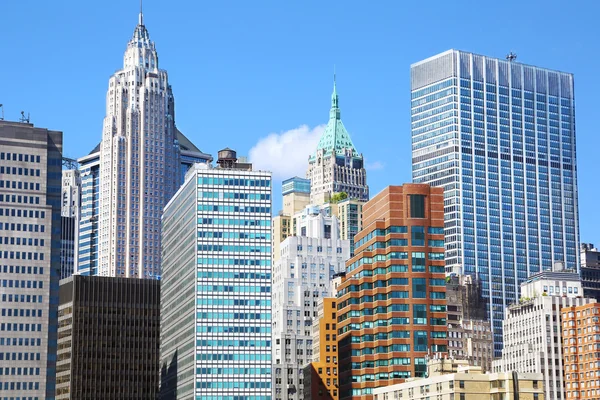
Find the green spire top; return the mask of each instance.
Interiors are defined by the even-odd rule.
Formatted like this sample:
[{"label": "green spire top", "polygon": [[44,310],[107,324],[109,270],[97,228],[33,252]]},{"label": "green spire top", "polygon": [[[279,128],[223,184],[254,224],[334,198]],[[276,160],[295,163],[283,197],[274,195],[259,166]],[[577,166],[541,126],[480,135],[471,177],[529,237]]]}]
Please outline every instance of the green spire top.
[{"label": "green spire top", "polygon": [[[331,98],[330,118],[323,134],[321,137],[317,147],[317,151],[323,149],[326,156],[332,155],[334,153],[341,156],[345,155],[344,149],[348,149],[352,151],[352,157],[360,157],[354,146],[350,137],[341,120],[341,115],[339,105],[339,97],[337,93],[336,82],[336,76],[334,71],[333,92]],[[316,153],[311,156],[311,159],[315,159]]]}]

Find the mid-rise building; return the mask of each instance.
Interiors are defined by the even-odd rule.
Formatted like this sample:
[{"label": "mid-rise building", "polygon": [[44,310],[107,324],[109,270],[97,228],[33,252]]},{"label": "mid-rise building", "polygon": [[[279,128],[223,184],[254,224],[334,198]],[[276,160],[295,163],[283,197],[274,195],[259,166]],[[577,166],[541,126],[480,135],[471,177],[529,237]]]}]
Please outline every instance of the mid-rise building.
[{"label": "mid-rise building", "polygon": [[530,276],[544,270],[551,270],[554,262],[563,262],[568,269],[577,269],[579,242],[576,155],[574,80],[572,74],[523,64],[515,61],[512,55],[506,60],[455,50],[450,50],[411,65],[411,102],[413,183],[427,183],[445,188],[446,271],[475,276],[481,281],[483,297],[491,299],[488,305],[495,343],[495,355],[499,357],[502,346],[502,322],[505,307],[518,300],[519,285]]},{"label": "mid-rise building", "polygon": [[61,281],[59,293],[58,329],[58,349],[56,379],[56,400],[110,399],[114,400],[153,399],[157,398],[159,383],[160,291],[160,282],[155,280],[144,280],[113,277],[74,275]]},{"label": "mid-rise building", "polygon": [[337,320],[335,317],[337,313],[337,299],[334,297],[326,297],[319,300],[318,305],[317,318],[313,319],[312,336],[313,343],[312,362],[304,368],[304,400],[337,400],[339,395],[337,348],[338,343],[337,338]]},{"label": "mid-rise building", "polygon": [[161,399],[200,398],[217,398],[259,400],[271,400],[271,172],[252,170],[252,165],[238,162],[234,150],[226,149],[219,152],[218,167],[214,168],[209,164],[195,164],[186,176],[186,181],[165,208],[162,219],[163,273],[161,285]]},{"label": "mid-rise building", "polygon": [[600,350],[600,303],[592,302],[584,305],[565,307],[561,309],[562,317],[562,328],[563,336],[562,344],[565,382],[566,398],[571,399],[591,400],[600,398],[600,385],[598,381],[600,370],[598,350]]},{"label": "mid-rise building", "polygon": [[273,264],[280,258],[280,243],[284,241],[287,237],[296,234],[295,230],[293,216],[304,209],[309,204],[310,198],[310,181],[303,178],[295,177],[282,181],[283,209],[279,214],[273,218],[272,236]]},{"label": "mid-rise building", "polygon": [[592,297],[600,301],[600,251],[592,243],[582,243],[580,250],[580,273],[585,297]]},{"label": "mid-rise building", "polygon": [[325,205],[331,215],[335,215],[338,219],[340,224],[340,234],[342,239],[350,241],[351,256],[354,256],[354,237],[362,228],[362,210],[366,201],[357,199],[346,198],[336,202],[330,202]]},{"label": "mid-rise building", "polygon": [[342,122],[338,96],[334,78],[334,87],[331,99],[331,106],[329,120],[317,146],[316,152],[309,156],[309,164],[306,177],[310,180],[311,188],[310,203],[317,205],[329,202],[333,193],[347,192],[348,197],[365,201],[369,199],[369,191],[366,179],[363,156],[357,152],[347,131]]},{"label": "mid-rise building", "polygon": [[480,367],[472,366],[465,361],[455,361],[444,359],[434,359],[428,365],[429,373],[427,378],[411,379],[404,383],[376,388],[374,398],[376,400],[410,399],[423,400],[435,399],[440,400],[478,400],[483,398],[495,400],[509,399],[532,400],[545,400],[543,389],[542,375],[538,373],[519,373],[511,371],[496,373],[482,373]]},{"label": "mid-rise building", "polygon": [[79,170],[62,170],[62,194],[61,217],[61,264],[60,277],[63,279],[72,275],[75,269],[75,265],[78,259],[79,222],[81,215],[81,179]]},{"label": "mid-rise building", "polygon": [[304,387],[304,367],[312,361],[313,343],[312,323],[318,316],[318,304],[320,299],[329,296],[331,279],[338,273],[345,269],[345,262],[350,256],[349,241],[340,239],[339,225],[336,217],[328,216],[325,209],[315,206],[307,206],[303,211],[295,215],[297,235],[289,237],[281,243],[281,257],[273,264],[273,293],[272,297],[273,333],[273,386],[275,399],[301,399],[305,398]]},{"label": "mid-rise building", "polygon": [[428,356],[447,352],[446,301],[446,285],[444,269],[444,236],[443,189],[423,184],[406,184],[402,186],[389,186],[363,206],[363,230],[356,235],[356,254],[347,263],[345,280],[338,286],[338,338],[340,399],[373,399],[373,388],[399,383],[408,378],[425,376]]},{"label": "mid-rise building", "polygon": [[566,399],[563,360],[563,341],[561,325],[561,309],[565,307],[579,306],[587,304],[595,300],[583,298],[582,286],[579,275],[573,271],[546,271],[532,276],[521,285],[521,297],[519,302],[507,307],[504,323],[504,347],[501,358],[493,361],[493,372],[514,371],[521,373],[539,373],[543,375],[545,398],[559,400]]},{"label": "mid-rise building", "polygon": [[51,399],[55,397],[55,391],[58,289],[60,269],[61,217],[61,200],[62,132],[35,127],[31,124],[0,121],[0,277],[0,387],[0,397],[8,399]]},{"label": "mid-rise building", "polygon": [[162,209],[178,188],[182,174],[193,163],[200,160],[210,160],[210,156],[203,154],[178,131],[175,125],[174,96],[165,70],[159,69],[157,53],[140,12],[138,24],[124,54],[123,67],[109,78],[102,139],[97,148],[81,160],[82,183],[85,187],[84,199],[80,232],[80,265],[81,273],[106,276],[117,276],[160,279],[161,245],[160,220]]},{"label": "mid-rise building", "polygon": [[487,305],[481,294],[480,283],[470,275],[462,276],[453,275],[447,278],[446,290],[448,334],[448,354],[455,359],[466,359],[470,365],[481,367],[483,372],[490,371],[493,358],[493,341],[490,323],[486,314]]}]

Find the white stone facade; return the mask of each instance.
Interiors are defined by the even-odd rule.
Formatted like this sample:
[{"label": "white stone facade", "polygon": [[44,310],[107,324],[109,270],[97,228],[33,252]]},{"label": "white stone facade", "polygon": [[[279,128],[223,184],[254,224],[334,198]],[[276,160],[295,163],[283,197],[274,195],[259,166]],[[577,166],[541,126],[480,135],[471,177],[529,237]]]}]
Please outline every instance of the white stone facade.
[{"label": "white stone facade", "polygon": [[273,318],[273,343],[272,347],[273,373],[273,399],[291,399],[298,400],[304,398],[303,387],[303,367],[312,361],[312,320],[318,316],[318,301],[331,294],[331,277],[345,269],[345,262],[350,256],[350,241],[340,239],[339,227],[337,218],[325,215],[324,210],[313,206],[309,206],[295,217],[299,233],[304,232],[308,236],[291,236],[281,243],[279,260],[273,265],[273,292],[272,296]]},{"label": "white stone facade", "polygon": [[[514,371],[521,373],[542,373],[544,377],[545,398],[561,400],[566,398],[564,391],[565,384],[564,375],[560,311],[562,307],[586,304],[594,300],[582,298],[581,281],[576,273],[562,272],[543,272],[529,278],[521,287],[522,296],[519,303],[506,308],[503,325],[504,345],[501,359],[493,361],[492,368],[494,372]],[[551,286],[554,294],[542,294],[549,293]],[[556,295],[557,287],[560,294]],[[574,294],[576,287],[578,294]]]}]

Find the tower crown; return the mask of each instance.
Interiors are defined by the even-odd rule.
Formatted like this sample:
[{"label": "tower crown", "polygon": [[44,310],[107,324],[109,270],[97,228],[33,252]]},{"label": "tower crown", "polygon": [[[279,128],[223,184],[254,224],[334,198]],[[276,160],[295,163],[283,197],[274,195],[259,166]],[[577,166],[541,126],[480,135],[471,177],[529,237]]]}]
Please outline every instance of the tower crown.
[{"label": "tower crown", "polygon": [[[339,106],[339,97],[337,93],[336,80],[334,73],[334,80],[333,91],[331,97],[330,117],[324,132],[319,141],[316,151],[323,150],[325,156],[336,155],[345,156],[350,152],[352,157],[361,157],[354,146],[349,134],[345,128],[341,120],[341,112]],[[313,161],[316,157],[316,152],[309,158]]]},{"label": "tower crown", "polygon": [[153,70],[158,69],[158,56],[156,51],[154,42],[151,41],[149,33],[144,24],[142,9],[140,5],[140,12],[138,18],[138,23],[136,26],[131,39],[128,43],[124,58],[124,67],[141,67],[147,70]]}]

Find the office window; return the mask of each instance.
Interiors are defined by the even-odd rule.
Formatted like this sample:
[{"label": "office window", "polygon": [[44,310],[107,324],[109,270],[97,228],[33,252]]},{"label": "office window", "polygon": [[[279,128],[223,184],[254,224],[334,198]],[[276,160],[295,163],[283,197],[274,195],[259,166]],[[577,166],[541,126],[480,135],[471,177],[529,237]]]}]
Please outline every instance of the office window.
[{"label": "office window", "polygon": [[417,195],[413,194],[409,195],[410,201],[410,218],[425,218],[425,195]]}]

